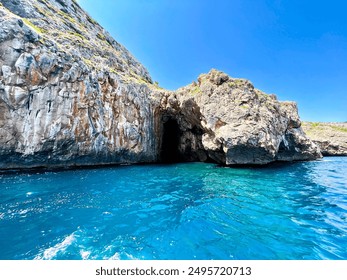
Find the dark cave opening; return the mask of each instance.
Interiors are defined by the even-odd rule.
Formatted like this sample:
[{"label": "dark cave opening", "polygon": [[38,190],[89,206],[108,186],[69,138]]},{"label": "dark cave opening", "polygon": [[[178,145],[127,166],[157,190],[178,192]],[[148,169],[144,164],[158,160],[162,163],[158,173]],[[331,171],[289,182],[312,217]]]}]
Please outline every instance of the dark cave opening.
[{"label": "dark cave opening", "polygon": [[174,119],[170,119],[164,123],[163,126],[163,130],[161,148],[160,158],[161,162],[168,163],[172,163],[179,162],[180,160],[179,143],[181,131],[180,132],[179,126],[176,120]]}]

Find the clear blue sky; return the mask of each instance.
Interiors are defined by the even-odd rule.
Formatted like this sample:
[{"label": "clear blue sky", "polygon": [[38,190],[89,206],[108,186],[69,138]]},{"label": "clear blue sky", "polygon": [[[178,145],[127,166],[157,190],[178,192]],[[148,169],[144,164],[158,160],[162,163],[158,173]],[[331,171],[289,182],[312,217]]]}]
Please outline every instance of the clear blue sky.
[{"label": "clear blue sky", "polygon": [[214,68],[225,72],[233,77],[247,78],[258,88],[268,93],[275,93],[280,100],[292,100],[298,102],[300,115],[303,120],[318,121],[347,121],[347,0],[316,1],[310,0],[106,0],[99,1],[90,0],[79,0],[80,5],[109,32],[118,42],[122,44],[148,69],[154,81],[158,81],[161,86],[168,89],[175,89],[196,80],[200,73],[205,73]]}]

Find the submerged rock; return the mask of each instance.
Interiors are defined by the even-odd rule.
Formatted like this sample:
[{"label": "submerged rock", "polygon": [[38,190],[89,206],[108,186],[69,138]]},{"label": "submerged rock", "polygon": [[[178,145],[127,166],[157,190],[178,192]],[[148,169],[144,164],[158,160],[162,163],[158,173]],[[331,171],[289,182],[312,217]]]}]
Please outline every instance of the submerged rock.
[{"label": "submerged rock", "polygon": [[278,101],[274,95],[267,95],[258,90],[247,80],[234,79],[223,73],[215,70],[200,76],[197,82],[172,92],[160,89],[153,83],[146,69],[122,46],[114,39],[72,0],[23,0],[9,1],[1,0],[0,13],[0,169],[17,168],[72,166],[167,161],[213,161],[224,165],[243,164],[264,164],[275,161],[310,160],[321,157],[319,150],[305,135],[302,130],[295,103]]}]

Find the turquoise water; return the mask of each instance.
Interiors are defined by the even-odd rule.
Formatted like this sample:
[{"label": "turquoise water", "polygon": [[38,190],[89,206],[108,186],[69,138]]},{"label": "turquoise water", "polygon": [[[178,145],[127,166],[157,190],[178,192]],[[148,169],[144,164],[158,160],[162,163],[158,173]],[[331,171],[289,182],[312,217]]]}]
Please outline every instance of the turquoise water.
[{"label": "turquoise water", "polygon": [[130,166],[57,172],[8,174],[0,174],[0,259],[347,259],[347,158],[335,157],[320,161],[271,166],[264,168],[222,168],[212,164],[192,163],[161,165]]}]

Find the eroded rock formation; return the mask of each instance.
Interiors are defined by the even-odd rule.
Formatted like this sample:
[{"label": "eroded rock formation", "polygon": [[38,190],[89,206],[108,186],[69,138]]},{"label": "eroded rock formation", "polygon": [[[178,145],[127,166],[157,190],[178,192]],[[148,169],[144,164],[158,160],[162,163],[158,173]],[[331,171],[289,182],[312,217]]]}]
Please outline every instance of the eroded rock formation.
[{"label": "eroded rock formation", "polygon": [[199,77],[197,82],[191,84],[163,97],[161,107],[164,117],[164,122],[168,119],[174,119],[178,123],[180,132],[178,150],[181,160],[197,160],[202,161],[211,160],[225,165],[242,164],[264,164],[276,161],[309,160],[321,157],[319,150],[303,132],[295,102],[279,102],[275,95],[268,95],[256,89],[249,81],[242,79],[234,79],[222,72],[213,69],[208,74],[204,74]]},{"label": "eroded rock formation", "polygon": [[221,72],[214,70],[199,77],[198,81],[174,92],[163,90],[154,85],[146,69],[79,7],[75,1],[67,0],[1,0],[0,13],[0,169],[17,168],[69,166],[166,161],[212,161],[227,165],[238,164],[264,164],[275,161],[309,160],[321,157],[319,149],[304,135],[294,102],[278,102],[275,96],[262,93],[246,80],[234,79]]},{"label": "eroded rock formation", "polygon": [[308,122],[303,122],[303,129],[316,145],[320,147],[321,151],[324,156],[347,156],[347,123],[330,123]]}]

